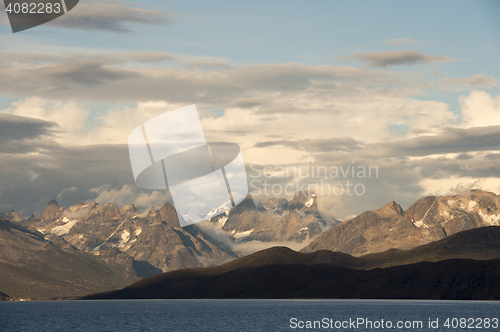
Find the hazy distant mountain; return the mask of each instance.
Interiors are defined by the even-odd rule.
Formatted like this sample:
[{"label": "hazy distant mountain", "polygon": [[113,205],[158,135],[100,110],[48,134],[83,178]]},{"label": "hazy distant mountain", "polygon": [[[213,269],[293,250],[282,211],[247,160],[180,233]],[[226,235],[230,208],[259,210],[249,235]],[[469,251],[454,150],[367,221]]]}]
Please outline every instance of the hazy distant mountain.
[{"label": "hazy distant mountain", "polygon": [[492,193],[473,189],[468,195],[459,195],[444,197],[431,196],[423,198],[414,203],[407,211],[403,211],[399,204],[392,202],[377,210],[365,212],[354,218],[343,222],[331,228],[320,235],[301,251],[305,252],[311,252],[322,249],[339,251],[357,256],[370,253],[382,252],[391,248],[408,249],[424,244],[441,239],[461,231],[485,226],[500,225],[500,197]]},{"label": "hazy distant mountain", "polygon": [[211,219],[213,224],[227,232],[237,240],[242,241],[247,241],[256,240],[266,242],[281,242],[292,241],[300,243],[318,236],[323,230],[329,226],[322,218],[317,209],[317,197],[315,193],[310,195],[298,191],[290,201],[282,198],[268,198],[264,200],[256,205],[249,194],[238,206],[223,214]]},{"label": "hazy distant mountain", "polygon": [[[153,276],[137,282],[124,289],[83,297],[87,299],[162,298],[395,298],[418,299],[500,299],[500,258],[500,227],[488,227],[461,232],[446,239],[407,251],[391,250],[383,254],[354,257],[346,254],[323,250],[312,253],[300,253],[284,247],[277,247],[261,251],[217,267],[176,271]],[[481,261],[467,259],[470,257],[485,259]]]},{"label": "hazy distant mountain", "polygon": [[58,235],[76,249],[98,255],[107,252],[112,249],[133,258],[138,266],[150,264],[164,272],[184,268],[193,268],[221,264],[238,257],[230,248],[220,243],[216,243],[199,230],[195,225],[181,228],[177,215],[173,207],[167,202],[159,211],[152,207],[146,215],[141,215],[133,205],[128,205],[118,208],[113,202],[101,206],[96,203],[87,203],[83,202],[65,209],[54,200],[50,202],[42,213],[19,223],[26,226],[36,227],[38,231],[44,234]]}]

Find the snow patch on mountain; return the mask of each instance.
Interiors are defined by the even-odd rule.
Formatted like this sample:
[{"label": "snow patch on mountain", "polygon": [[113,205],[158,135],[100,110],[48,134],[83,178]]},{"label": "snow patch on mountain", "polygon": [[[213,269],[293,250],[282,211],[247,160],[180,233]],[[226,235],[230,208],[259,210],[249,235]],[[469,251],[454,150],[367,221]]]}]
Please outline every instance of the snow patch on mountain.
[{"label": "snow patch on mountain", "polygon": [[126,230],[125,229],[121,235],[121,239],[118,244],[119,245],[112,246],[114,247],[123,248],[127,242],[130,238],[130,232]]},{"label": "snow patch on mountain", "polygon": [[479,210],[478,214],[480,215],[484,222],[485,222],[491,225],[500,225],[500,221],[499,223],[500,218],[500,214],[498,215],[491,214],[493,215],[491,215],[483,214],[481,210]]},{"label": "snow patch on mountain", "polygon": [[73,221],[68,221],[63,225],[55,227],[51,230],[51,234],[54,234],[59,236],[63,236],[68,234],[70,230],[78,221],[79,220],[71,220]]},{"label": "snow patch on mountain", "polygon": [[221,214],[227,211],[232,208],[232,204],[230,200],[220,206],[216,208],[211,209],[209,212],[204,215],[203,213],[200,213],[200,216],[204,217],[204,219],[209,219],[213,217]]},{"label": "snow patch on mountain", "polygon": [[427,228],[429,227],[427,225],[423,223],[423,219],[415,222],[414,221],[414,225],[420,228],[422,227]]},{"label": "snow patch on mountain", "polygon": [[132,245],[134,243],[138,240],[136,239],[134,239],[132,240],[122,248],[122,251],[125,251],[129,249]]},{"label": "snow patch on mountain", "polygon": [[223,217],[219,219],[218,224],[217,226],[221,228],[224,227],[225,224],[228,219],[228,216],[227,215],[223,216]]},{"label": "snow patch on mountain", "polygon": [[314,201],[314,197],[311,197],[305,204],[305,206],[310,207],[313,205]]},{"label": "snow patch on mountain", "polygon": [[477,203],[475,201],[471,201],[470,200],[468,208],[470,212],[474,206],[476,206]]}]

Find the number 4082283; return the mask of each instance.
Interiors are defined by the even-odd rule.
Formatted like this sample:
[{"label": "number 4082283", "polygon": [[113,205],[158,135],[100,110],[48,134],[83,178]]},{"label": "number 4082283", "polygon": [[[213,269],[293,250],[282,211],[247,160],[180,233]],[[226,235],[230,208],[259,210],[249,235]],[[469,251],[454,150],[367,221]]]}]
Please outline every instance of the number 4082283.
[{"label": "number 4082283", "polygon": [[18,14],[22,13],[23,14],[57,14],[61,13],[61,3],[40,3],[16,2],[14,3],[9,3],[6,8],[6,12],[10,14],[13,13]]}]

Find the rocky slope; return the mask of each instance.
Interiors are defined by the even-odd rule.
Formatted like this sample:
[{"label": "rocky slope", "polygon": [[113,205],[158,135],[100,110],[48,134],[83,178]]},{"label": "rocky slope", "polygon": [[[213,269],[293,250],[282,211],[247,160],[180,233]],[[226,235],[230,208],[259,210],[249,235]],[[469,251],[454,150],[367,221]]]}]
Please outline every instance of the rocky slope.
[{"label": "rocky slope", "polygon": [[391,248],[408,249],[447,237],[458,232],[475,228],[496,225],[500,225],[500,197],[492,193],[478,190],[474,190],[467,194],[443,197],[432,196],[423,198],[414,203],[408,210],[404,211],[399,204],[392,202],[377,210],[365,212],[354,218],[343,222],[331,228],[316,238],[301,251],[310,252],[323,249],[342,252],[357,256],[370,253],[382,252]]},{"label": "rocky slope", "polygon": [[133,259],[129,257],[125,261],[118,265],[106,263],[106,259],[117,261],[112,257],[119,253],[108,253],[99,257],[76,250],[61,238],[55,235],[45,237],[35,229],[29,229],[0,217],[0,291],[4,292],[15,298],[34,298],[39,299],[73,295],[108,289],[113,285],[117,287],[122,287],[138,279],[138,275],[133,265]]},{"label": "rocky slope", "polygon": [[214,226],[219,227],[230,234],[238,241],[247,241],[256,240],[266,242],[285,242],[290,241],[302,243],[319,235],[325,228],[329,226],[321,217],[317,208],[317,197],[315,193],[309,195],[299,191],[290,201],[282,198],[268,198],[264,200],[256,205],[249,194],[239,205],[222,215],[212,218],[211,221]]},{"label": "rocky slope", "polygon": [[0,301],[12,301],[15,299],[11,297],[4,293],[0,292]]},{"label": "rocky slope", "polygon": [[[57,235],[70,245],[76,249],[96,255],[104,255],[109,264],[119,265],[128,259],[132,261],[139,272],[139,276],[151,275],[151,266],[164,272],[182,268],[194,268],[224,263],[238,256],[227,247],[218,243],[208,237],[194,225],[182,228],[179,222],[174,208],[167,202],[159,211],[152,207],[147,215],[141,215],[133,205],[128,205],[118,208],[113,202],[103,205],[83,202],[65,209],[54,200],[50,202],[42,213],[18,224],[33,227],[46,236],[52,236]],[[114,260],[108,256],[113,253]]]}]

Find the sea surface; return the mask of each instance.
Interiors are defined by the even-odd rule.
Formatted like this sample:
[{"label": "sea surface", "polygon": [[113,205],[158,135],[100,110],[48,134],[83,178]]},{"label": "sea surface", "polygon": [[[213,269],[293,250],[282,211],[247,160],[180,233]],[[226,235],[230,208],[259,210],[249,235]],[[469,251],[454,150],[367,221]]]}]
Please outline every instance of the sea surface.
[{"label": "sea surface", "polygon": [[236,332],[241,331],[429,331],[499,331],[500,302],[462,301],[330,300],[111,300],[109,301],[46,301],[24,302],[0,302],[0,331],[177,331],[181,332],[220,331]]}]

